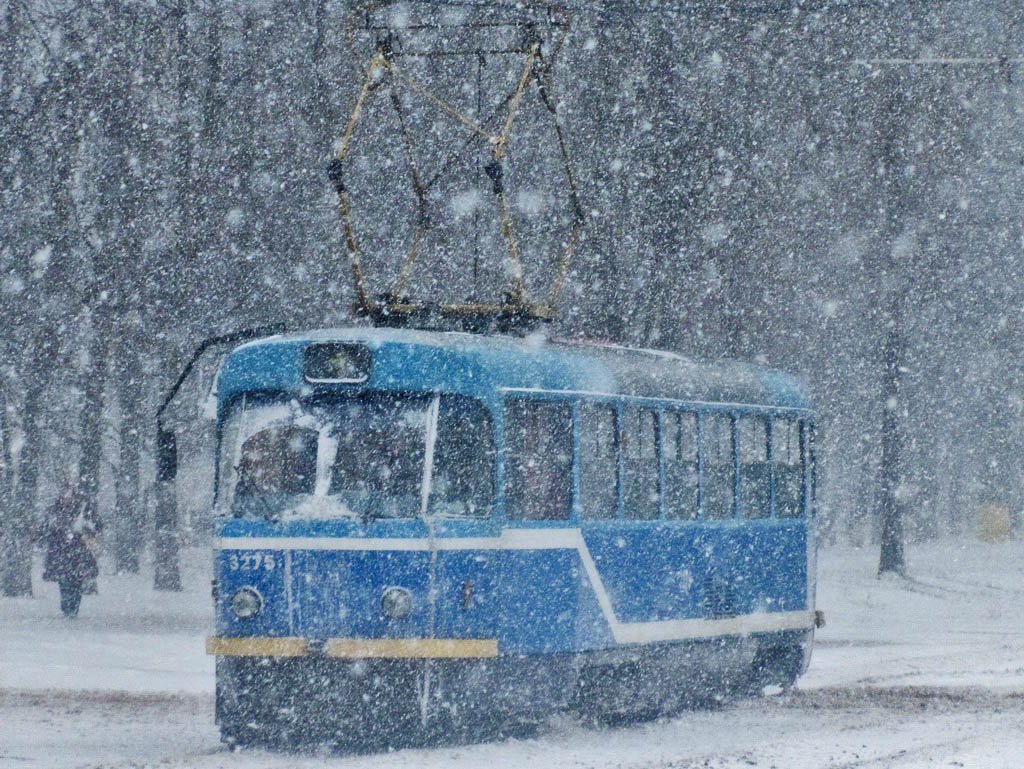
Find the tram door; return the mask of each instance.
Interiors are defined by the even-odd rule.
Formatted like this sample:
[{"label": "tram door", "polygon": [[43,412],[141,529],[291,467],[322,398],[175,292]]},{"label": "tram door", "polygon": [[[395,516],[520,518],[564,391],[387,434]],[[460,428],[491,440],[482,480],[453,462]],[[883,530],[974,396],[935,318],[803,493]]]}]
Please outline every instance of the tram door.
[{"label": "tram door", "polygon": [[534,652],[547,651],[550,639],[574,638],[575,606],[580,578],[572,576],[577,572],[579,556],[574,549],[545,547],[561,528],[572,528],[572,405],[568,400],[523,396],[507,398],[504,410],[504,502],[506,527],[526,542],[526,547],[509,550],[503,565],[503,604],[501,638],[512,648]]},{"label": "tram door", "polygon": [[498,578],[498,550],[473,546],[474,542],[495,540],[501,532],[493,516],[495,493],[495,444],[493,420],[488,410],[478,400],[454,395],[435,396],[430,415],[427,437],[427,456],[430,469],[427,492],[423,498],[425,517],[436,547],[429,554],[429,595],[435,619],[434,635],[445,638],[488,638],[493,636],[491,617]]}]

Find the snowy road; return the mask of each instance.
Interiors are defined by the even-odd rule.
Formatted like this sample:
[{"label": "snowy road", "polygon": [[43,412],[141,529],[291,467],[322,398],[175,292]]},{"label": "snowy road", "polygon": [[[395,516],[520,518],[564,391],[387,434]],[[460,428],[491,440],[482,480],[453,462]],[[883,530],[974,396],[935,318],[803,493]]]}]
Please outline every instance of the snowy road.
[{"label": "snowy road", "polygon": [[81,618],[72,624],[58,618],[52,586],[38,584],[34,599],[0,599],[0,769],[159,767],[177,768],[274,769],[314,767],[376,769],[487,767],[493,769],[568,767],[615,769],[769,769],[965,767],[979,769],[1024,767],[1024,543],[987,545],[947,542],[914,548],[911,562],[912,580],[875,578],[875,550],[824,549],[820,561],[819,602],[830,622],[820,634],[811,668],[796,693],[731,704],[716,711],[693,711],[659,722],[612,729],[595,729],[565,718],[547,725],[534,739],[445,746],[372,755],[231,753],[220,747],[212,716],[212,664],[201,648],[209,617],[208,560],[203,550],[192,551],[182,594],[153,594],[145,577],[104,577],[99,596],[87,598]]},{"label": "snowy road", "polygon": [[547,726],[536,739],[399,751],[380,755],[230,753],[220,748],[212,722],[212,701],[207,697],[125,695],[7,694],[0,701],[0,767],[131,767],[142,766],[259,769],[294,767],[425,769],[564,767],[623,769],[725,769],[757,767],[840,769],[936,767],[1019,768],[1024,757],[1024,699],[1018,695],[940,688],[818,690],[739,703],[714,712],[688,712],[670,720],[624,728],[594,730],[567,720]]}]

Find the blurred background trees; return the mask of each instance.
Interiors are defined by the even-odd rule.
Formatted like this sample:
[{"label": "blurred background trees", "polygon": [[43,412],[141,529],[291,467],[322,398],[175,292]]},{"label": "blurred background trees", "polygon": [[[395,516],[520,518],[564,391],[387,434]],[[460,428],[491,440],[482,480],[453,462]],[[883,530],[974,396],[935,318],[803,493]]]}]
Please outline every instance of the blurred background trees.
[{"label": "blurred background trees", "polygon": [[[702,356],[752,359],[804,375],[820,407],[822,530],[829,539],[874,540],[887,487],[912,540],[963,530],[980,504],[995,502],[1021,512],[1024,488],[1018,466],[1022,434],[1024,109],[1019,41],[1024,39],[1024,13],[1009,2],[660,3],[576,3],[571,36],[557,61],[555,80],[588,221],[553,334],[605,338]],[[118,569],[135,570],[152,531],[153,416],[160,394],[201,339],[239,327],[283,321],[293,328],[346,324],[352,299],[337,217],[324,169],[363,76],[370,48],[345,34],[348,2],[297,0],[292,4],[183,0],[152,3],[12,0],[0,4],[0,477],[0,585],[8,595],[28,591],[29,544],[40,513],[65,475],[78,474],[107,522],[107,545]],[[398,136],[383,120],[361,127],[366,156],[357,210],[382,270],[404,249],[408,232],[390,214],[408,183]],[[544,264],[546,223],[560,214],[549,168],[515,148],[545,147],[544,120],[518,120],[510,156],[518,219],[531,233],[536,265]],[[198,384],[185,394],[177,417],[194,426],[183,447],[182,535],[203,534],[209,499],[209,428],[197,412],[206,394]],[[500,239],[482,214],[452,229],[463,240],[441,244],[413,290],[446,284],[466,293],[487,288],[460,283],[467,232],[493,267]],[[457,221],[490,188],[477,163],[468,163],[433,199]],[[887,481],[882,466],[884,409],[898,426],[900,463]],[[513,77],[490,59],[480,70],[486,108]],[[423,72],[442,90],[461,94],[466,72],[431,64]],[[449,126],[411,102],[420,135],[443,143]],[[883,351],[897,330],[896,397],[886,396]]]}]

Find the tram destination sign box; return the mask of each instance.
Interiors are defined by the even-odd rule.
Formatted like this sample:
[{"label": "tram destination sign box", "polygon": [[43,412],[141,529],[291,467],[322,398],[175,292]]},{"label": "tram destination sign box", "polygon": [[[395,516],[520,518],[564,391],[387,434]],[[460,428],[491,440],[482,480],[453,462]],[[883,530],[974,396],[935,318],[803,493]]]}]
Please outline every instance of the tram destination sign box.
[{"label": "tram destination sign box", "polygon": [[343,383],[356,384],[366,382],[369,378],[372,365],[372,352],[365,346],[360,344],[344,343],[319,343],[308,346],[305,351],[304,366],[304,376],[307,381],[313,383]]}]

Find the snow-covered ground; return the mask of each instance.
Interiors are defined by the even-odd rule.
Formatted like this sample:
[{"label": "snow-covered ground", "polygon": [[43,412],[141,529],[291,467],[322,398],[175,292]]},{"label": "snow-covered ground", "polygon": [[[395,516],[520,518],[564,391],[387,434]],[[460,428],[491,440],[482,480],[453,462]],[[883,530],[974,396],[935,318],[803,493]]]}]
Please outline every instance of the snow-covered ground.
[{"label": "snow-covered ground", "polygon": [[686,712],[674,718],[630,727],[596,730],[565,717],[547,726],[536,739],[447,746],[367,756],[274,754],[258,751],[230,753],[220,748],[212,716],[213,665],[202,649],[210,612],[208,555],[199,549],[187,552],[182,594],[153,593],[149,576],[101,576],[100,595],[85,598],[80,619],[59,619],[54,586],[36,581],[35,599],[0,599],[0,767],[95,767],[104,766],[237,767],[490,767],[494,769],[543,766],[731,769],[755,766],[780,768],[961,766],[991,769],[1024,765],[1024,543],[983,544],[947,541],[911,548],[910,579],[876,579],[876,549],[829,548],[821,552],[818,602],[829,622],[820,632],[812,666],[795,693],[730,704],[718,710]]}]

